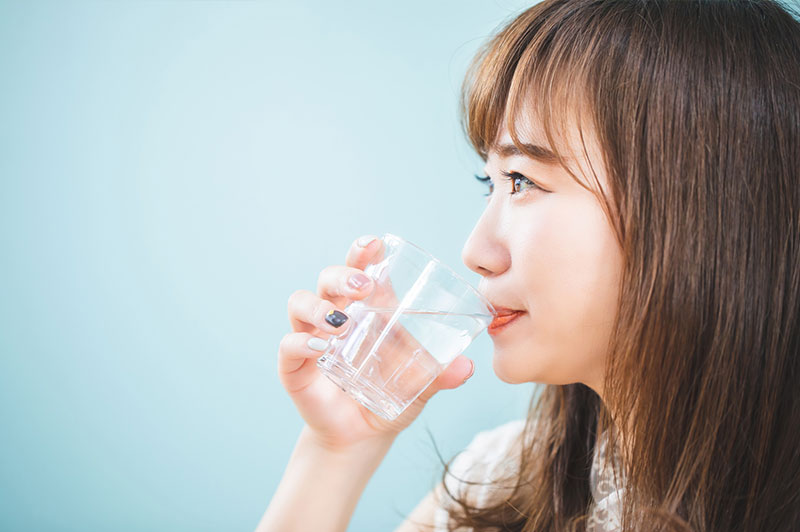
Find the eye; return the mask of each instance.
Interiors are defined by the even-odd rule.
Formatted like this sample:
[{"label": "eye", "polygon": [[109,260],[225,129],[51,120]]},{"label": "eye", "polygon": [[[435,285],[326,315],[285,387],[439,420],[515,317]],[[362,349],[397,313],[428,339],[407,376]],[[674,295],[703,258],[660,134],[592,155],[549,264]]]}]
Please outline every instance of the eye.
[{"label": "eye", "polygon": [[479,181],[488,184],[489,192],[483,195],[486,196],[490,196],[493,191],[493,184],[490,177],[487,175],[488,176],[483,176],[475,175],[474,177]]},{"label": "eye", "polygon": [[536,190],[545,191],[545,190],[532,181],[527,178],[521,174],[517,172],[506,172],[502,171],[501,173],[507,180],[511,181],[512,185],[510,195],[519,194],[518,186],[527,185],[531,187]]},{"label": "eye", "polygon": [[[507,181],[511,181],[512,185],[510,195],[515,195],[524,192],[524,190],[520,191],[520,187],[527,185],[531,187],[532,189],[547,192],[547,191],[518,172],[508,172],[500,171]],[[475,175],[476,179],[481,182],[487,183],[490,191],[484,196],[490,196],[493,192],[494,187],[490,177],[488,176],[481,176]]]}]

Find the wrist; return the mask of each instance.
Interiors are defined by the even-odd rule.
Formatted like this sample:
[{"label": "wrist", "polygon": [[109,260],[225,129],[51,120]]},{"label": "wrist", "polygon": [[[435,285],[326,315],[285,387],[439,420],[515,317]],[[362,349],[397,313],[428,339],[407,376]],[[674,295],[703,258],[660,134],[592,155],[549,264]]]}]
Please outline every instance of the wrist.
[{"label": "wrist", "polygon": [[306,452],[325,455],[331,460],[342,461],[348,461],[355,460],[361,463],[371,459],[380,462],[392,445],[397,437],[396,433],[375,436],[355,443],[344,445],[330,441],[319,435],[306,424],[300,434],[298,445],[303,447]]}]

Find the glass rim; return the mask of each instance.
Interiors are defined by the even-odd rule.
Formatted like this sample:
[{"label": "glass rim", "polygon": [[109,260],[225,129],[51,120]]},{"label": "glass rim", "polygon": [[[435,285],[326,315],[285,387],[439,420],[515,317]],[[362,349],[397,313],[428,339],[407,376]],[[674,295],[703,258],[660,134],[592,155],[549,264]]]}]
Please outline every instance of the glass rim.
[{"label": "glass rim", "polygon": [[387,237],[392,238],[413,247],[434,262],[445,269],[451,275],[468,287],[489,310],[492,316],[497,316],[497,311],[488,299],[482,294],[468,281],[451,267],[440,260],[424,249],[404,238],[392,233],[384,232],[380,239],[383,240]]}]

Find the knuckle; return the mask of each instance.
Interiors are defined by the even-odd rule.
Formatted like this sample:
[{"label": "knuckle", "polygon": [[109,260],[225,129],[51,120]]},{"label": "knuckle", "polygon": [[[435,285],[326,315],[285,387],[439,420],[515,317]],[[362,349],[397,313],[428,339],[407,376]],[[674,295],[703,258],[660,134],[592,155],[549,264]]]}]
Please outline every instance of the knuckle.
[{"label": "knuckle", "polygon": [[294,335],[296,333],[287,333],[282,338],[279,343],[279,352],[284,353],[290,348],[293,341]]},{"label": "knuckle", "polygon": [[293,292],[289,297],[287,303],[287,308],[291,311],[296,308],[298,303],[305,295],[306,290],[298,289]]},{"label": "knuckle", "polygon": [[[336,295],[341,295],[341,283],[336,283],[335,281],[339,267],[334,265],[332,265],[324,268],[320,273],[318,277],[317,288],[317,292],[320,294],[327,292],[335,292]],[[335,286],[328,286],[333,285]]]},{"label": "knuckle", "polygon": [[330,276],[333,273],[338,269],[338,265],[328,265],[321,270],[319,277],[322,278]]},{"label": "knuckle", "polygon": [[319,299],[314,305],[312,311],[312,319],[314,323],[318,324],[324,322],[324,317],[333,307],[332,303],[324,299]]},{"label": "knuckle", "polygon": [[351,276],[358,272],[356,269],[348,267],[343,271],[339,277],[338,282],[338,291],[342,294],[348,294],[348,297],[350,297],[352,293],[358,292],[358,290],[354,290],[348,283]]}]

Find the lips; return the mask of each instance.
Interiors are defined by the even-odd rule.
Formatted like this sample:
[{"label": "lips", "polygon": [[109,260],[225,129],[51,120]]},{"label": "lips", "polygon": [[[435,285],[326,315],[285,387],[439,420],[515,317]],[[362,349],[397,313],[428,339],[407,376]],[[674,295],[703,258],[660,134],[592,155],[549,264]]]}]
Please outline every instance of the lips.
[{"label": "lips", "polygon": [[495,310],[496,315],[500,316],[505,315],[509,315],[516,312],[522,312],[520,311],[515,309],[511,309],[509,308],[496,305],[492,304]]},{"label": "lips", "polygon": [[524,311],[505,309],[496,309],[497,313],[494,319],[488,327],[488,332],[493,332],[503,327],[524,313]]}]

